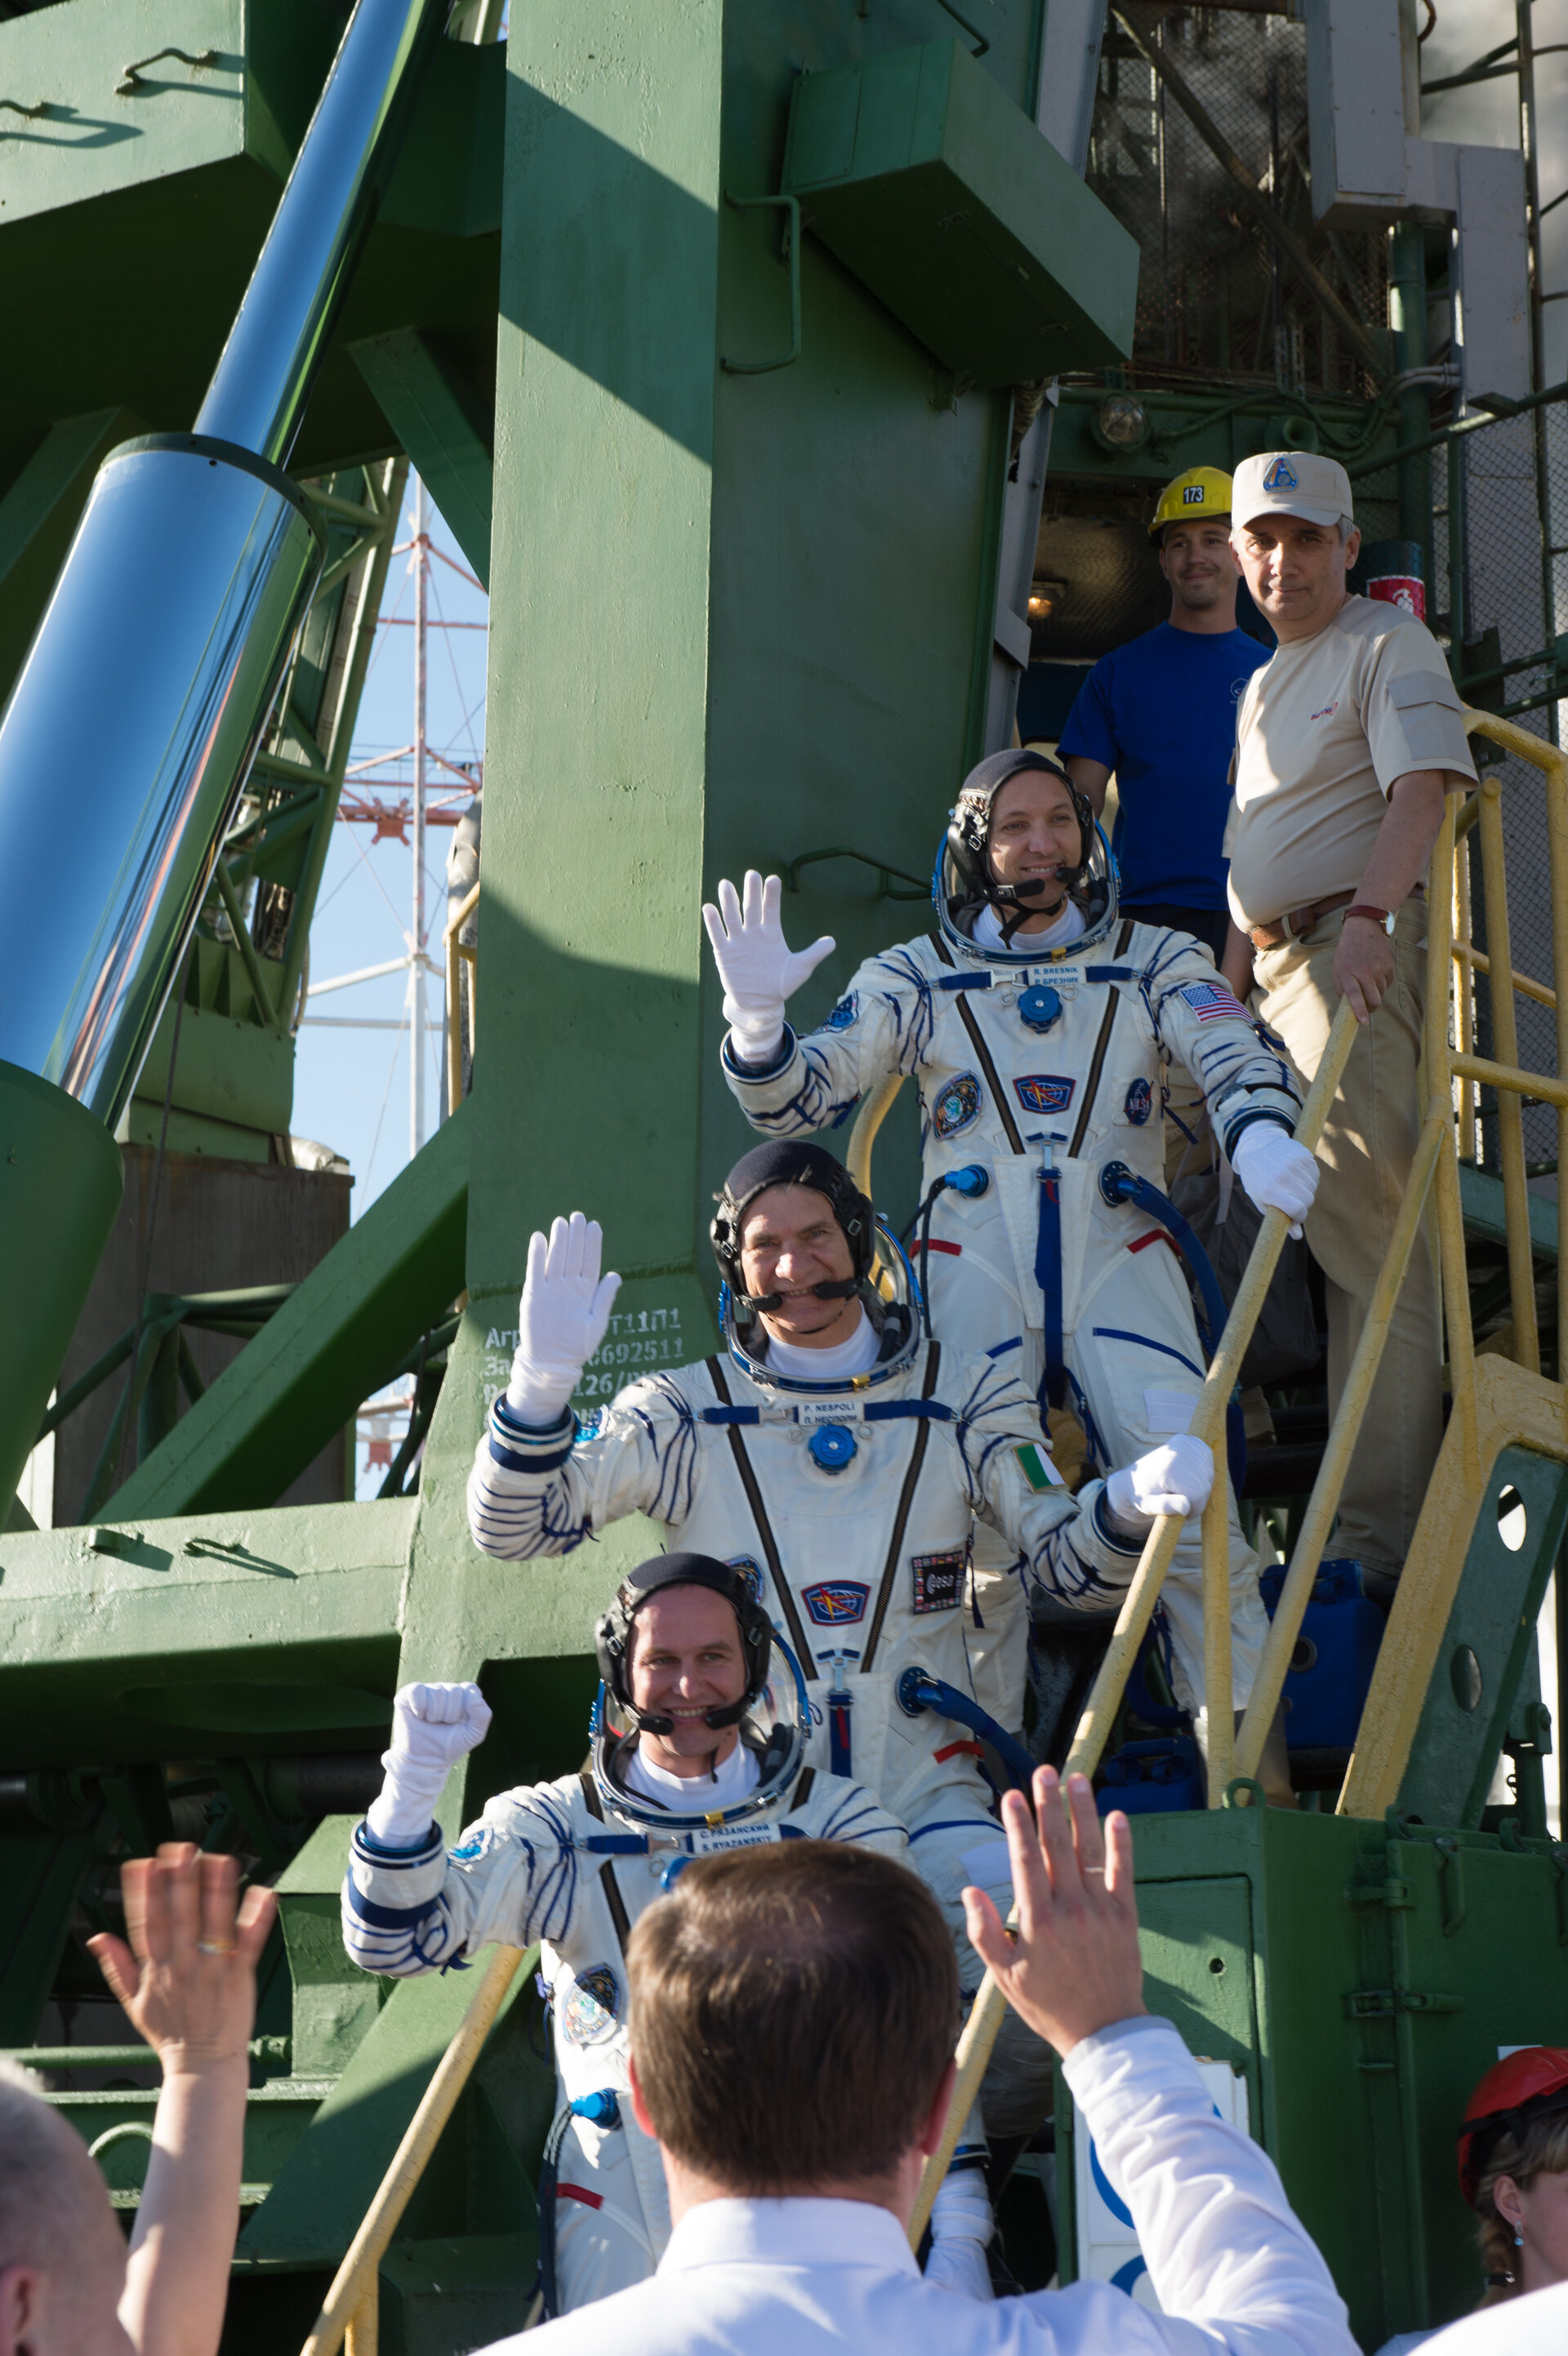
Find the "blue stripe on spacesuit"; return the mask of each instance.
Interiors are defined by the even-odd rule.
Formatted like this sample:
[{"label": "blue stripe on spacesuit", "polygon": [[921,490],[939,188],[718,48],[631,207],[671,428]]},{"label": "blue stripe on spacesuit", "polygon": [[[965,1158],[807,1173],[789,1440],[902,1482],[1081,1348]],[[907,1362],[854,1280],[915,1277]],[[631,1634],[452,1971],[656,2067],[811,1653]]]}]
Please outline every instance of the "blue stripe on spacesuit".
[{"label": "blue stripe on spacesuit", "polygon": [[1203,1369],[1170,1345],[1152,1340],[1147,1336],[1122,1330],[1095,1327],[1091,1330],[1095,1338],[1112,1339],[1129,1343],[1173,1358],[1202,1381],[1204,1377]]},{"label": "blue stripe on spacesuit", "polygon": [[1041,1168],[1035,1275],[1042,1292],[1045,1365],[1041,1387],[1041,1402],[1059,1408],[1064,1401],[1065,1379],[1063,1351],[1060,1176],[1054,1168]]}]

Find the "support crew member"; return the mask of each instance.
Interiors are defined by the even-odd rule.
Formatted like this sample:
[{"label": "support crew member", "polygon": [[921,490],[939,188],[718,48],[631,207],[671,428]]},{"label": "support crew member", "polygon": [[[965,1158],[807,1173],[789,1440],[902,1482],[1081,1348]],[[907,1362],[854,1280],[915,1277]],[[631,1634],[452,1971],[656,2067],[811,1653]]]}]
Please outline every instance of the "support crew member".
[{"label": "support crew member", "polygon": [[[343,1894],[344,1937],[353,1961],[372,1973],[400,1977],[459,1965],[489,1942],[542,1943],[557,2066],[557,2111],[541,2187],[541,2244],[548,2312],[564,2312],[649,2276],[671,2229],[660,2155],[632,2116],[627,2063],[625,1945],[630,1926],[693,1855],[801,1837],[857,1843],[903,1861],[908,1849],[904,1829],[857,1784],[820,1774],[806,1763],[808,1717],[800,1669],[739,1571],[706,1555],[660,1555],[631,1571],[595,1633],[602,1684],[590,1727],[590,1764],[580,1773],[497,1795],[449,1855],[431,1812],[452,1767],[483,1740],[492,1715],[475,1684],[408,1685],[398,1693],[383,1789],[354,1838]],[[992,2227],[978,2137],[968,2136],[947,2209],[933,2217],[932,2278],[973,2297],[991,2297],[983,2253]]]},{"label": "support crew member", "polygon": [[1178,476],[1162,490],[1149,530],[1172,595],[1167,621],[1100,659],[1080,688],[1059,741],[1059,755],[1069,776],[1101,816],[1111,774],[1116,776],[1119,806],[1112,844],[1120,870],[1122,910],[1144,922],[1188,933],[1222,957],[1228,932],[1223,840],[1230,807],[1236,706],[1251,675],[1269,659],[1269,649],[1236,625],[1240,568],[1230,544],[1231,477],[1207,466]]},{"label": "support crew member", "polygon": [[[1439,646],[1422,622],[1402,607],[1348,594],[1346,576],[1359,550],[1348,477],[1338,462],[1315,454],[1274,452],[1244,460],[1234,479],[1236,547],[1253,595],[1280,639],[1273,659],[1251,680],[1238,712],[1234,807],[1227,835],[1232,926],[1222,970],[1280,1039],[1305,1081],[1315,1076],[1341,994],[1349,998],[1361,1026],[1318,1147],[1325,1179],[1305,1225],[1306,1240],[1326,1280],[1330,1407],[1337,1409],[1412,1168],[1422,1122],[1417,1081],[1425,1012],[1424,878],[1446,793],[1476,782],[1459,702]],[[1342,1495],[1336,1548],[1386,1579],[1401,1573],[1442,1438],[1442,1350],[1434,1277],[1424,1226],[1419,1228]]]},{"label": "support crew member", "polygon": [[[532,1239],[512,1376],[478,1449],[467,1495],[472,1536],[489,1556],[521,1561],[563,1556],[626,1515],[641,1511],[663,1526],[671,1544],[723,1557],[753,1575],[766,1610],[806,1669],[813,1728],[808,1757],[822,1776],[853,1776],[909,1829],[913,1863],[945,1909],[970,1990],[981,1974],[962,1933],[961,1889],[972,1882],[1011,1902],[980,1751],[964,1639],[964,1574],[974,1516],[998,1530],[1032,1588],[1084,1612],[1113,1613],[1155,1513],[1200,1511],[1213,1476],[1209,1451],[1186,1434],[1072,1496],[1055,1476],[1031,1401],[1001,1358],[931,1343],[921,1336],[907,1261],[843,1167],[817,1145],[780,1142],[755,1149],[730,1173],[710,1232],[721,1272],[720,1322],[728,1355],[634,1381],[582,1429],[567,1402],[602,1335],[617,1279],[599,1279],[600,1234],[578,1215]],[[992,2135],[1033,2131],[1048,2100],[1045,2049],[1020,2035],[1019,2051],[999,2046],[982,2106]],[[924,1673],[945,1689],[930,1708],[907,1688],[906,1672]],[[877,1255],[891,1300],[871,1278]]]},{"label": "support crew member", "polygon": [[[1177,1060],[1200,1082],[1215,1128],[1250,1195],[1298,1219],[1311,1201],[1316,1165],[1290,1135],[1299,1103],[1291,1072],[1190,939],[1120,916],[1114,863],[1087,804],[1060,770],[1036,752],[990,755],[964,781],[932,880],[938,930],[866,961],[821,1027],[799,1041],[784,1020],[784,1000],[824,945],[791,958],[779,926],[778,880],[747,875],[744,908],[728,883],[704,916],[725,991],[725,1076],[754,1127],[787,1135],[827,1127],[891,1075],[914,1074],[920,1092],[924,1187],[933,1195],[928,1295],[935,1334],[1014,1368],[1047,1417],[1071,1403],[1099,1468],[1128,1463],[1186,1431],[1205,1373],[1190,1297],[1164,1228],[1116,1174],[1156,1187],[1161,1176],[1160,1096],[1166,1066]],[[1200,1535],[1194,1522],[1179,1544],[1163,1600],[1176,1693],[1205,1737]],[[1230,1525],[1235,1708],[1245,1704],[1267,1630],[1252,1554],[1231,1501]],[[980,1607],[987,1615],[1007,1591],[992,1580]]]}]

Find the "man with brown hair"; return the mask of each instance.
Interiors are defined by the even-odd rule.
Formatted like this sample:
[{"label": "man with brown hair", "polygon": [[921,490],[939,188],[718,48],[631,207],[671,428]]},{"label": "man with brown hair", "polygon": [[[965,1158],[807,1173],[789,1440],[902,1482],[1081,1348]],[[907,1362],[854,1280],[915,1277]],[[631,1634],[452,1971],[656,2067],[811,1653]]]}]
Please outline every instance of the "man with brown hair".
[{"label": "man with brown hair", "polygon": [[632,2097],[639,2121],[662,2147],[675,2231],[654,2279],[543,2328],[530,2349],[585,2356],[800,2356],[841,2347],[865,2356],[940,2348],[943,2356],[1112,2356],[1204,2348],[1212,2356],[1355,2356],[1343,2304],[1262,2149],[1219,2118],[1176,2031],[1143,2007],[1129,1819],[1114,1814],[1101,1828],[1087,1778],[1071,1779],[1069,1815],[1054,1770],[1035,1777],[1037,1830],[1019,1793],[1003,1802],[1020,1919],[1015,1941],[982,1890],[966,1892],[970,1935],[1017,2011],[1057,2048],[1112,2183],[1131,2210],[1163,2312],[1151,2314],[1103,2282],[983,2305],[923,2281],[906,2232],[925,2158],[940,2142],[952,2085],[958,1984],[950,1940],[930,1892],[892,1859],[811,1841],[701,1859],[641,1918],[630,1944]]}]

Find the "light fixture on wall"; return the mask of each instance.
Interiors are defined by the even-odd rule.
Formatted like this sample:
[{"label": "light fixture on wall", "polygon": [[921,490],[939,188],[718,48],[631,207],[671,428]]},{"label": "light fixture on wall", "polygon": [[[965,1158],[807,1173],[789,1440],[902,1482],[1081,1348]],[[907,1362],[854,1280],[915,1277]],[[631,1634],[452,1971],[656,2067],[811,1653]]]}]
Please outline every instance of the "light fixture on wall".
[{"label": "light fixture on wall", "polygon": [[1103,448],[1115,454],[1125,455],[1139,449],[1149,436],[1149,418],[1143,402],[1129,393],[1108,394],[1096,410],[1091,422],[1091,431]]}]

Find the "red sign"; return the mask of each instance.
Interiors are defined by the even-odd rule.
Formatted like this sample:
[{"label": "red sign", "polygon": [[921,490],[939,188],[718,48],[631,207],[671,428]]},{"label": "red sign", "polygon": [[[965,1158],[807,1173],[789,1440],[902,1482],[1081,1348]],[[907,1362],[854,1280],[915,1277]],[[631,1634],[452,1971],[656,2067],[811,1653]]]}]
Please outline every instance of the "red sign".
[{"label": "red sign", "polygon": [[1417,577],[1404,574],[1385,574],[1368,580],[1365,594],[1371,598],[1402,607],[1424,623],[1426,610],[1424,583]]}]

